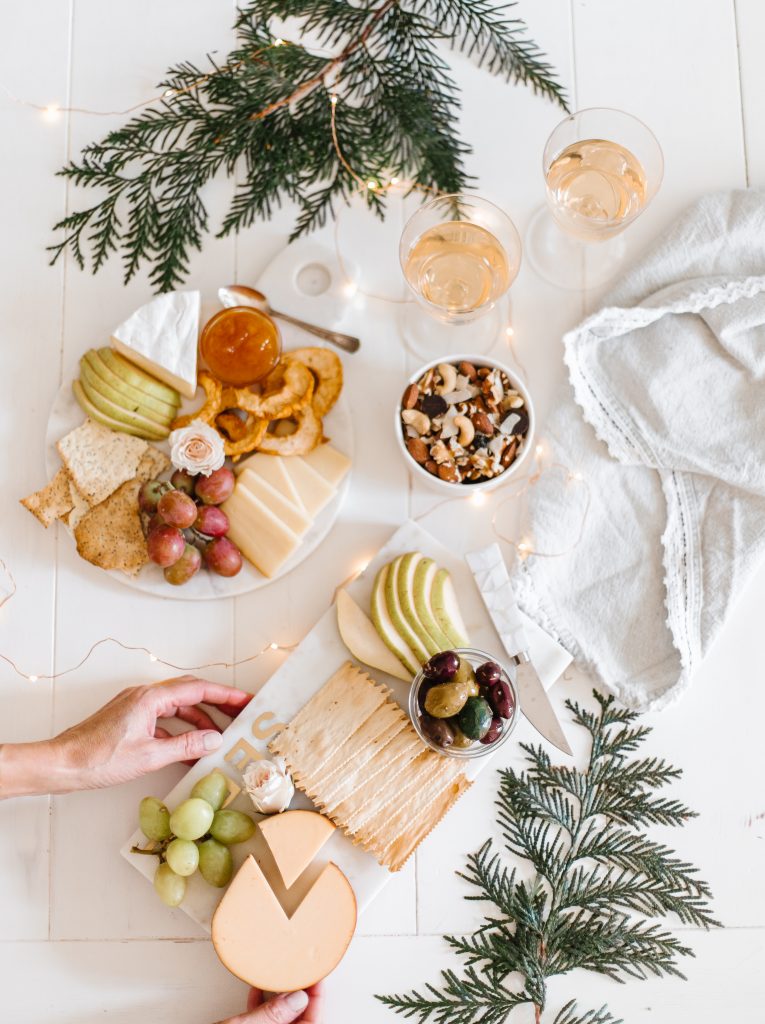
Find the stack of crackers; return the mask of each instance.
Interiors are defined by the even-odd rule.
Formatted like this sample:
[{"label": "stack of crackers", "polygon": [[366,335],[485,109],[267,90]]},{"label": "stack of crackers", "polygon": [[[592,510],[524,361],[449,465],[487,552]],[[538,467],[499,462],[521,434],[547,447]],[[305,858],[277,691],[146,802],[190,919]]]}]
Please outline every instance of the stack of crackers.
[{"label": "stack of crackers", "polygon": [[142,439],[119,433],[89,419],[58,442],[57,449],[63,465],[45,488],[23,499],[21,503],[47,528],[57,520],[63,521],[73,531],[80,556],[103,569],[118,569],[131,576],[136,575],[148,560],[138,505],[138,493],[143,483],[153,479],[170,467],[170,461],[164,454]]},{"label": "stack of crackers", "polygon": [[437,754],[423,744],[405,713],[385,688],[348,662],[312,698],[285,729],[270,744],[271,751],[285,759],[296,785],[341,829],[391,871],[398,871],[470,784],[460,769],[459,762]]}]

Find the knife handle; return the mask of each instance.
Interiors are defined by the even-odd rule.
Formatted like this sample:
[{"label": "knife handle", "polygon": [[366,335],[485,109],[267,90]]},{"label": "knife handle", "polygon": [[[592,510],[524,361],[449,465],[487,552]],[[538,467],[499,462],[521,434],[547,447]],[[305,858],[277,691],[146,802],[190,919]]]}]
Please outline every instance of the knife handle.
[{"label": "knife handle", "polygon": [[520,662],[528,661],[528,643],[524,623],[518,607],[514,599],[507,601],[504,610],[506,632],[501,633],[501,638],[506,650]]},{"label": "knife handle", "polygon": [[528,661],[527,649],[528,645],[522,616],[515,600],[505,562],[498,544],[495,542],[482,549],[467,553],[465,558],[472,572],[485,605],[504,647],[508,654],[519,662]]}]

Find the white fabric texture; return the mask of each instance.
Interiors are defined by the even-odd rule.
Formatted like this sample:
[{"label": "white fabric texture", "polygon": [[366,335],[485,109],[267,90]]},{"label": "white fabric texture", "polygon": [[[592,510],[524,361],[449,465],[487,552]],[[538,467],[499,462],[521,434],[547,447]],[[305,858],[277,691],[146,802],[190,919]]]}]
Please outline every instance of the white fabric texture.
[{"label": "white fabric texture", "polygon": [[[765,552],[765,192],[739,191],[708,195],[693,205],[607,297],[605,306],[563,338],[569,380],[543,434],[551,448],[550,459],[582,474],[585,483],[565,482],[565,475],[549,469],[529,492],[527,530],[536,551],[562,557],[530,556],[515,568],[513,582],[521,608],[564,644],[576,661],[629,706],[641,710],[662,708],[682,693],[725,620],[733,603]],[[576,543],[589,491],[590,504],[580,541]]]}]

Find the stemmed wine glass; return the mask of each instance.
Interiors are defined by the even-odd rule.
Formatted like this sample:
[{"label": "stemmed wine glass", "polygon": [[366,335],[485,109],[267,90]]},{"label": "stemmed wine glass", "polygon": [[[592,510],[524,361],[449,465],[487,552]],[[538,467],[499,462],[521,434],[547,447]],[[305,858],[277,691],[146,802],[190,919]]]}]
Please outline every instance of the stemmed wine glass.
[{"label": "stemmed wine glass", "polygon": [[608,108],[589,108],[567,116],[551,133],[543,152],[543,172],[545,177],[547,205],[539,209],[530,222],[526,237],[526,248],[531,265],[542,277],[559,287],[577,289],[602,284],[616,273],[624,259],[626,249],[621,234],[648,206],[660,187],[663,175],[663,154],[656,137],[639,119],[622,111]]},{"label": "stemmed wine glass", "polygon": [[422,357],[466,351],[485,352],[496,342],[500,327],[497,305],[506,295],[520,268],[521,254],[520,237],[511,219],[495,205],[480,197],[466,194],[437,196],[419,208],[407,222],[400,241],[399,256],[405,279],[417,301],[406,308],[403,327],[407,345]]}]

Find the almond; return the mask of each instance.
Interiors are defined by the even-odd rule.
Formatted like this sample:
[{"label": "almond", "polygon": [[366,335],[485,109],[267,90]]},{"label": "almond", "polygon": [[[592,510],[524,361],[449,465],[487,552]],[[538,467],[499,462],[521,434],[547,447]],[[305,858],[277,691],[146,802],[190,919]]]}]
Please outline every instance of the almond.
[{"label": "almond", "polygon": [[425,469],[429,472],[434,475],[438,475],[438,464],[430,458],[425,464]]},{"label": "almond", "polygon": [[429,455],[428,448],[424,441],[419,438],[409,438],[406,443],[410,455],[421,465],[428,461]]},{"label": "almond", "polygon": [[474,382],[477,377],[477,369],[470,363],[465,361],[459,362],[459,371],[463,376],[467,377],[470,382]]},{"label": "almond", "polygon": [[485,412],[477,412],[471,417],[473,425],[476,431],[490,437],[494,434],[494,425]]},{"label": "almond", "polygon": [[438,474],[439,478],[447,482],[459,482],[459,473],[454,463],[444,463],[438,466]]},{"label": "almond", "polygon": [[516,440],[514,439],[506,448],[501,458],[501,465],[506,468],[514,461],[518,445]]},{"label": "almond", "polygon": [[406,388],[402,401],[402,407],[405,409],[413,409],[415,406],[419,397],[419,389],[417,383],[412,383]]}]

